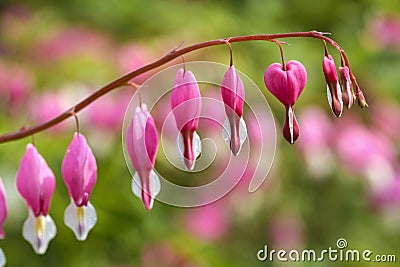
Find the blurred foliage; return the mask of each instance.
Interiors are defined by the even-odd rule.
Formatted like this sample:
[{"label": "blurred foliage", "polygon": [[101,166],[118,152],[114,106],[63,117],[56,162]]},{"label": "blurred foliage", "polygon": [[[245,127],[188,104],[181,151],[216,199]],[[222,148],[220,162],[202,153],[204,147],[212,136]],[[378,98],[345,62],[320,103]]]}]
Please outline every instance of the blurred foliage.
[{"label": "blurred foliage", "polygon": [[[216,203],[228,220],[224,233],[211,240],[193,234],[186,225],[190,219],[191,209],[172,207],[156,201],[151,213],[146,212],[141,203],[130,191],[130,177],[122,152],[120,124],[112,130],[99,127],[82,118],[81,126],[97,157],[99,179],[90,198],[98,213],[98,223],[85,242],[76,241],[71,231],[64,226],[62,221],[64,210],[69,201],[68,194],[60,176],[61,162],[74,128],[73,120],[60,132],[49,131],[35,135],[35,144],[57,176],[57,186],[50,213],[56,222],[58,233],[44,256],[37,256],[20,233],[26,214],[25,207],[14,187],[14,177],[29,138],[0,145],[0,173],[7,189],[9,216],[5,224],[6,238],[0,245],[5,252],[9,266],[169,266],[280,266],[286,263],[258,261],[255,253],[265,245],[277,250],[282,246],[320,250],[336,246],[336,239],[346,238],[352,249],[369,249],[376,253],[393,254],[400,260],[400,218],[394,209],[392,214],[386,214],[371,204],[367,179],[344,168],[338,158],[332,161],[334,171],[322,179],[314,179],[300,150],[283,142],[278,128],[278,148],[274,165],[270,175],[260,190],[252,194],[246,192],[247,185]],[[240,1],[192,1],[184,0],[162,1],[142,1],[120,0],[116,1],[86,0],[52,1],[46,0],[4,1],[0,1],[0,62],[9,68],[15,66],[29,72],[31,82],[28,97],[12,105],[1,99],[0,131],[4,133],[38,121],[33,111],[42,108],[35,101],[47,92],[66,91],[73,96],[63,97],[64,109],[103,84],[124,73],[118,66],[115,52],[124,45],[134,43],[145,47],[149,53],[144,62],[158,58],[184,41],[186,45],[199,41],[237,35],[315,30],[331,32],[333,38],[341,44],[349,56],[352,68],[371,105],[370,109],[362,111],[355,107],[344,114],[343,120],[355,117],[368,124],[375,110],[374,104],[390,101],[398,105],[400,97],[399,78],[400,46],[388,48],[379,44],[369,29],[371,21],[380,16],[400,16],[400,2],[396,0],[379,1],[358,0],[299,1],[293,0],[271,1],[254,0]],[[318,105],[335,121],[326,102],[325,85],[321,68],[323,52],[322,44],[314,40],[289,39],[291,46],[285,46],[286,59],[299,59],[307,68],[309,82],[295,108],[299,113],[310,105]],[[233,44],[236,69],[243,71],[264,91],[263,73],[269,64],[279,60],[278,50],[274,45],[260,42]],[[62,35],[70,29],[81,29],[92,38],[86,39],[72,39],[80,51],[54,58],[43,44],[58,34]],[[187,55],[186,60],[211,60],[227,64],[229,60],[226,47],[214,47]],[[284,115],[282,105],[265,91],[265,95],[276,117],[277,126],[281,127]],[[327,262],[313,263],[317,266],[370,266],[363,262]],[[398,263],[379,263],[379,266],[397,266]],[[309,266],[314,264],[305,262],[294,266]],[[88,112],[82,111],[82,117],[86,118]],[[399,147],[400,141],[395,141],[394,146]],[[339,57],[332,51],[337,63]]]}]

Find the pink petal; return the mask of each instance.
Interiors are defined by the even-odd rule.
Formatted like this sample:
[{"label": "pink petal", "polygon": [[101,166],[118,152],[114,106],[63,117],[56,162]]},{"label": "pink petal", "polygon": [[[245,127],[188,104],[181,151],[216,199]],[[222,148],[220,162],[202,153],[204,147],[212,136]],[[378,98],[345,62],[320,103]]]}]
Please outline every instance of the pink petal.
[{"label": "pink petal", "polygon": [[28,144],[26,148],[26,152],[21,161],[19,169],[17,173],[16,181],[17,189],[26,202],[29,208],[31,208],[35,216],[39,216],[40,214],[47,215],[51,198],[55,187],[55,178],[53,173],[43,158],[32,144]]},{"label": "pink petal", "polygon": [[227,71],[224,76],[222,83],[221,91],[223,100],[226,106],[226,112],[228,116],[232,111],[236,112],[237,116],[241,117],[243,112],[244,100],[245,95],[243,82],[241,80],[234,67],[235,66],[231,66]]},{"label": "pink petal", "polygon": [[155,158],[157,153],[158,147],[158,133],[153,119],[148,111],[146,106],[142,104],[142,107],[137,107],[133,117],[132,122],[128,128],[126,135],[126,139],[128,152],[132,162],[134,168],[140,173],[145,170],[150,171],[154,166]]},{"label": "pink petal", "polygon": [[191,71],[184,71],[183,69],[179,69],[177,73],[175,78],[174,87],[171,94],[171,108],[173,112],[178,130],[183,131],[190,130],[194,131],[198,128],[198,123],[201,110],[201,97],[199,88],[196,79]]},{"label": "pink petal", "polygon": [[62,164],[62,172],[64,180],[68,188],[69,192],[75,203],[79,207],[87,204],[90,195],[97,178],[97,167],[95,158],[83,134],[75,133],[72,141],[68,148]]},{"label": "pink petal", "polygon": [[0,180],[0,239],[4,239],[5,237],[5,235],[3,227],[4,222],[7,216],[7,211],[5,195],[5,191],[3,183],[1,177]]},{"label": "pink petal", "polygon": [[264,75],[264,80],[267,87],[272,94],[282,103],[286,106],[293,106],[306,85],[307,75],[305,68],[300,62],[294,60],[290,60],[286,65],[286,70],[283,69],[282,65],[278,63],[274,63],[269,66],[266,71]]}]

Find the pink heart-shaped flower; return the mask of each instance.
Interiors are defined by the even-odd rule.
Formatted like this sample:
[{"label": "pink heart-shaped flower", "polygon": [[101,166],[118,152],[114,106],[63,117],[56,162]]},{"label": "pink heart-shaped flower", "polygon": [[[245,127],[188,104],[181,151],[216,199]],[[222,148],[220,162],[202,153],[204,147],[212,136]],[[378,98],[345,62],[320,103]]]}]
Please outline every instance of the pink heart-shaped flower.
[{"label": "pink heart-shaped flower", "polygon": [[290,60],[286,65],[285,70],[282,65],[278,63],[274,63],[269,66],[266,71],[264,75],[264,81],[268,89],[280,102],[286,106],[293,106],[304,88],[307,80],[307,74],[304,66],[299,62],[295,60]]}]

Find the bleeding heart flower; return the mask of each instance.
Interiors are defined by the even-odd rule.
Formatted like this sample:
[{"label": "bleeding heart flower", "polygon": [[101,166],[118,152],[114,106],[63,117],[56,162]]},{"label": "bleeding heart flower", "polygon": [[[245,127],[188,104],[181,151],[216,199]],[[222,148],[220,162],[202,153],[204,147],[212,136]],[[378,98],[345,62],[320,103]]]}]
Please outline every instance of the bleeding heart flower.
[{"label": "bleeding heart flower", "polygon": [[298,139],[300,130],[294,112],[294,105],[306,84],[307,78],[307,74],[303,65],[299,62],[295,60],[291,60],[284,66],[278,63],[271,64],[267,69],[264,75],[264,81],[269,91],[286,107],[286,116],[283,131],[283,135],[288,142],[292,144]]},{"label": "bleeding heart flower", "polygon": [[132,121],[127,130],[126,137],[126,143],[128,151],[132,164],[136,171],[132,183],[132,192],[141,199],[146,209],[149,210],[152,208],[155,196],[160,192],[160,182],[158,176],[153,170],[159,142],[158,139],[158,133],[153,119],[147,109],[147,105],[143,104],[139,107],[137,107],[134,113]]},{"label": "bleeding heart flower", "polygon": [[339,82],[341,87],[342,93],[342,100],[344,105],[349,109],[353,105],[355,98],[352,88],[352,83],[350,77],[350,72],[348,66],[341,66],[337,69],[339,69],[340,78]]},{"label": "bleeding heart flower", "polygon": [[77,239],[81,241],[86,239],[89,231],[93,228],[97,220],[96,212],[93,206],[89,201],[89,198],[92,190],[96,182],[97,174],[97,169],[96,160],[91,150],[86,141],[85,137],[81,134],[76,132],[68,148],[62,164],[62,173],[64,181],[67,186],[71,199],[71,203],[65,211],[64,217],[64,221],[67,226],[72,229]]},{"label": "bleeding heart flower", "polygon": [[223,101],[225,105],[225,112],[228,118],[225,120],[223,134],[225,141],[229,142],[232,153],[236,156],[240,151],[242,145],[247,137],[247,132],[246,125],[242,117],[243,112],[244,100],[245,95],[243,82],[241,80],[233,65],[226,72],[222,82],[221,91]]},{"label": "bleeding heart flower", "polygon": [[336,117],[340,117],[342,113],[343,107],[342,96],[342,92],[339,85],[337,72],[336,70],[336,66],[333,59],[331,55],[330,56],[326,51],[326,55],[324,57],[322,67],[323,65],[323,71],[327,85],[327,96],[329,104],[332,110]]},{"label": "bleeding heart flower", "polygon": [[[180,68],[177,73],[171,95],[171,107],[176,123],[177,127],[180,132],[177,143],[178,149],[182,155],[185,164],[188,170],[192,170],[196,159],[201,151],[201,145],[200,138],[196,132],[198,126],[201,109],[201,97],[199,87],[195,78],[191,71],[186,71]],[[181,152],[183,146],[183,153]]]},{"label": "bleeding heart flower", "polygon": [[55,186],[55,177],[52,171],[48,166],[44,159],[32,144],[28,144],[26,148],[26,152],[21,161],[19,169],[16,178],[16,186],[19,193],[24,198],[29,209],[29,215],[23,226],[23,235],[26,240],[30,242],[37,254],[44,254],[46,251],[50,240],[54,238],[56,234],[56,227],[54,222],[48,213],[51,199]]},{"label": "bleeding heart flower", "polygon": [[[7,216],[7,211],[5,195],[5,191],[3,183],[1,177],[0,180],[0,239],[4,239],[5,237],[5,235],[3,227],[4,222]],[[0,248],[0,266],[5,266],[6,263],[6,259],[3,251]]]}]

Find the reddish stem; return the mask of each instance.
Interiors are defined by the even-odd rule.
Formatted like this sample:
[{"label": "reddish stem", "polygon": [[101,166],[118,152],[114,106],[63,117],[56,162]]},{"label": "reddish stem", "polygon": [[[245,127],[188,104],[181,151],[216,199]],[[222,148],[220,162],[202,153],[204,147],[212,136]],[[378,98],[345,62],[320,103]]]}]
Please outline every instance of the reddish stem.
[{"label": "reddish stem", "polygon": [[[340,53],[342,53],[347,65],[349,66],[347,58],[341,47],[333,40],[327,37],[323,33],[315,31],[310,31],[306,32],[297,32],[273,34],[263,34],[239,36],[202,42],[182,48],[178,47],[159,59],[129,73],[113,81],[94,92],[83,100],[56,117],[48,121],[29,128],[24,127],[16,131],[0,135],[0,143],[21,139],[47,129],[65,120],[86,107],[102,96],[119,87],[126,85],[133,78],[163,65],[184,54],[208,47],[219,45],[226,45],[227,42],[231,43],[240,42],[261,40],[264,41],[273,41],[274,39],[289,38],[313,38],[323,40],[335,47]],[[357,83],[350,69],[351,81],[358,87]]]}]

